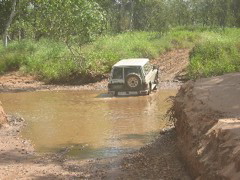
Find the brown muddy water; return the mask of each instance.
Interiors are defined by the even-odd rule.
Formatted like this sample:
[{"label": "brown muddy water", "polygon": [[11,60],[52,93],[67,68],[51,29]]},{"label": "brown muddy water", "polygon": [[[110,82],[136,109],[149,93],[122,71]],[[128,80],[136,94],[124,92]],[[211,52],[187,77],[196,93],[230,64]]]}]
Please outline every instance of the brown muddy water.
[{"label": "brown muddy water", "polygon": [[74,156],[82,159],[86,158],[107,157],[114,156],[134,150],[152,141],[158,135],[160,130],[165,127],[167,122],[164,116],[170,105],[166,100],[169,96],[174,96],[177,90],[161,90],[148,96],[128,97],[109,97],[100,91],[62,91],[58,92],[54,91],[38,92],[10,93],[0,94],[0,99],[6,112],[15,115],[23,117],[28,125],[22,130],[22,136],[32,142],[36,151],[40,153],[49,153],[53,152],[62,153],[69,156]]}]

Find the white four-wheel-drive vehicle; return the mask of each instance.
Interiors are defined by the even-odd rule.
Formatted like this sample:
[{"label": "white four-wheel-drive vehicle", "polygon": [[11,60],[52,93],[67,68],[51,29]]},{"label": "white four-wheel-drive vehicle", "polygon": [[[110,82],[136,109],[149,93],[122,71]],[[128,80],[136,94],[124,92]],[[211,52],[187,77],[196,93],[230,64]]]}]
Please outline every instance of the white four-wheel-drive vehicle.
[{"label": "white four-wheel-drive vehicle", "polygon": [[158,80],[158,68],[150,64],[149,59],[143,58],[138,58],[134,59],[124,59],[116,63],[112,68],[112,69],[109,80],[108,87],[108,93],[116,96],[119,95],[133,95],[150,94],[152,90],[156,89],[157,88]]}]

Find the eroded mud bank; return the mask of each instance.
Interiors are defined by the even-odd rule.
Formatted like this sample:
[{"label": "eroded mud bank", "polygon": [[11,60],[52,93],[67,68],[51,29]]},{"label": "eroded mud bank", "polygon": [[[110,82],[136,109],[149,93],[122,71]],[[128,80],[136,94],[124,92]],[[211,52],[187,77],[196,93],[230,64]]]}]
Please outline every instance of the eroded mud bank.
[{"label": "eroded mud bank", "polygon": [[200,179],[240,179],[240,73],[234,73],[212,78],[201,79],[195,82],[191,81],[182,86],[175,100],[173,108],[175,117],[177,120],[175,124],[178,138],[178,145],[188,166],[193,177]]}]

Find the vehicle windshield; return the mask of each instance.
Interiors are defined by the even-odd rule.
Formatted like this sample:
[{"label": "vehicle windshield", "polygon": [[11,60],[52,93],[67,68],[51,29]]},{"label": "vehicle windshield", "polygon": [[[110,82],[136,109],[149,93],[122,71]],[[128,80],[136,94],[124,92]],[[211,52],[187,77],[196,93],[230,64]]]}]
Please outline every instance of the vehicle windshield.
[{"label": "vehicle windshield", "polygon": [[113,79],[123,79],[123,68],[116,67],[113,69],[112,78]]},{"label": "vehicle windshield", "polygon": [[135,73],[141,75],[141,72],[140,67],[125,67],[124,70],[124,74],[125,78],[128,74],[132,73]]}]

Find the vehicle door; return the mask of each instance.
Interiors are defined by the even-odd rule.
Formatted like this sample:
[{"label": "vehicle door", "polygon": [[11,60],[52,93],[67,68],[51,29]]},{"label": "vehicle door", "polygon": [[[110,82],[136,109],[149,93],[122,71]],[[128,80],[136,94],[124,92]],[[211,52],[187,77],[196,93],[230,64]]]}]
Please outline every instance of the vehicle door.
[{"label": "vehicle door", "polygon": [[144,69],[145,79],[146,83],[151,83],[149,82],[153,83],[155,79],[155,74],[156,74],[153,70],[153,68],[151,64],[149,63],[148,63],[144,65]]},{"label": "vehicle door", "polygon": [[111,76],[110,80],[111,78],[111,83],[116,84],[123,84],[124,82],[124,74],[123,67],[114,67],[112,70]]}]

